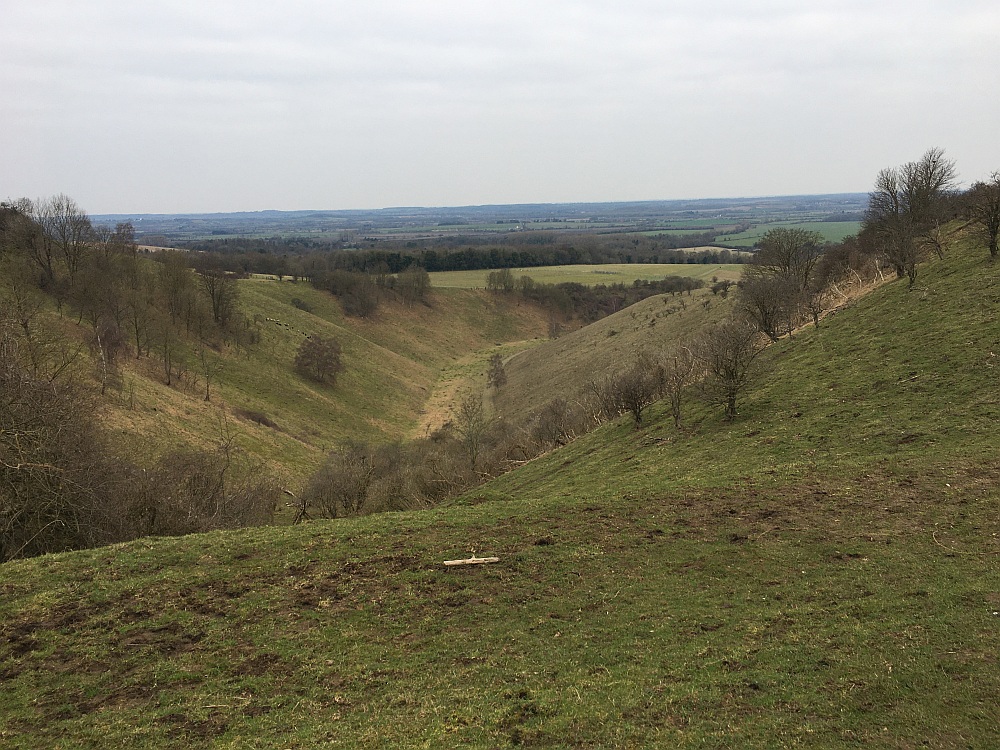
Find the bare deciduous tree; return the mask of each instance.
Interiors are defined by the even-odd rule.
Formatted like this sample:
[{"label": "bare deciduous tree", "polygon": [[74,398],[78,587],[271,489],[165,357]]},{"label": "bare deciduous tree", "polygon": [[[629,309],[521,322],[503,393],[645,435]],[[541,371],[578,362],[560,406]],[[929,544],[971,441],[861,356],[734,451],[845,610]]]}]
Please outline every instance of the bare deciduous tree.
[{"label": "bare deciduous tree", "polygon": [[45,305],[43,297],[33,279],[29,264],[22,258],[12,257],[0,263],[0,318],[4,324],[10,344],[16,346],[21,366],[28,370],[31,377],[51,382],[60,377],[74,365],[83,349],[82,344],[67,341],[55,323],[42,313]]},{"label": "bare deciduous tree", "polygon": [[767,275],[788,279],[799,289],[805,288],[812,276],[822,254],[822,236],[818,233],[798,228],[778,227],[767,231],[758,243],[758,247],[746,270],[754,269]]},{"label": "bare deciduous tree", "polygon": [[151,473],[151,483],[155,486],[145,520],[147,534],[175,535],[266,524],[272,520],[280,492],[276,483],[264,467],[251,459],[237,444],[237,434],[226,418],[220,418],[218,426],[218,441],[214,450],[180,450],[166,456]]},{"label": "bare deciduous tree", "polygon": [[627,412],[631,413],[637,428],[641,426],[643,411],[661,395],[664,383],[664,373],[662,365],[643,352],[626,368],[593,380],[588,385],[588,389],[594,402],[598,420],[611,420]]},{"label": "bare deciduous tree", "polygon": [[563,445],[580,433],[585,431],[591,425],[578,405],[572,404],[563,398],[558,397],[546,403],[535,416],[532,427],[532,437],[543,446]]},{"label": "bare deciduous tree", "polygon": [[674,420],[675,427],[680,428],[682,416],[683,395],[688,386],[693,383],[698,374],[698,362],[690,346],[682,344],[665,356],[663,360],[663,391],[670,403],[671,414]]},{"label": "bare deciduous tree", "polygon": [[13,202],[3,204],[3,221],[2,248],[6,254],[24,254],[40,273],[40,286],[52,289],[55,279],[56,250],[54,244],[47,236],[38,220],[36,204],[29,199],[23,198]]},{"label": "bare deciduous tree", "polygon": [[228,274],[222,272],[208,271],[199,276],[201,288],[210,303],[213,319],[218,326],[225,327],[229,323],[235,313],[238,300],[239,292],[236,279]]},{"label": "bare deciduous tree", "polygon": [[502,357],[499,353],[495,353],[490,357],[487,375],[487,385],[498,392],[506,385],[508,378]]},{"label": "bare deciduous tree", "polygon": [[986,237],[991,261],[996,259],[998,252],[998,235],[1000,235],[1000,170],[993,173],[988,181],[974,183],[966,195],[966,212],[969,218],[982,229]]},{"label": "bare deciduous tree", "polygon": [[615,386],[619,394],[618,398],[624,409],[632,414],[635,426],[638,430],[642,423],[642,416],[645,408],[654,403],[662,392],[663,380],[663,372],[662,365],[653,361],[646,355],[640,355],[631,366],[615,378]]},{"label": "bare deciduous tree", "polygon": [[102,496],[101,483],[107,480],[109,464],[104,458],[104,445],[92,415],[95,406],[84,390],[65,378],[46,380],[35,377],[21,359],[18,343],[7,321],[0,321],[0,562],[17,557],[76,548],[103,541],[93,516],[100,510]]},{"label": "bare deciduous tree", "polygon": [[225,367],[225,361],[221,355],[215,354],[210,354],[207,347],[203,346],[198,351],[198,361],[200,366],[200,370],[205,379],[205,392],[204,401],[210,401],[211,397],[211,386],[217,379]]},{"label": "bare deciduous tree", "polygon": [[459,437],[471,469],[475,472],[489,426],[489,421],[484,408],[482,398],[476,395],[471,395],[462,401],[453,421],[455,431]]},{"label": "bare deciduous tree", "polygon": [[[187,265],[181,253],[174,251],[165,251],[160,253],[157,278],[159,290],[165,300],[167,309],[172,323],[176,324],[184,315],[188,300],[193,299],[194,276],[191,270]],[[189,332],[191,320],[186,320],[187,328]]]},{"label": "bare deciduous tree", "polygon": [[35,212],[34,217],[40,226],[56,257],[62,261],[71,285],[75,278],[87,249],[95,240],[90,220],[86,213],[68,196],[61,194],[50,198],[35,202]]},{"label": "bare deciduous tree", "polygon": [[706,371],[706,377],[702,382],[706,393],[712,400],[724,404],[726,419],[734,419],[737,414],[738,399],[751,382],[755,373],[755,361],[764,348],[760,332],[752,322],[738,318],[729,318],[705,331],[695,343],[694,353]]},{"label": "bare deciduous tree", "polygon": [[101,395],[105,394],[109,386],[120,387],[120,373],[119,366],[120,360],[128,350],[128,343],[124,333],[113,319],[104,317],[100,319],[94,328],[91,339],[91,345],[97,357],[98,377],[101,383]]},{"label": "bare deciduous tree", "polygon": [[134,226],[129,222],[119,223],[113,228],[108,225],[99,225],[93,229],[95,249],[107,258],[117,255],[135,255],[138,249],[136,243]]},{"label": "bare deciduous tree", "polygon": [[768,231],[761,240],[757,251],[746,267],[739,285],[740,299],[743,308],[760,329],[774,342],[784,333],[790,333],[801,320],[810,290],[816,283],[817,270],[822,253],[822,237],[817,233],[795,228],[779,227]]},{"label": "bare deciduous tree", "polygon": [[304,376],[321,383],[327,382],[334,384],[339,374],[344,368],[342,360],[342,350],[338,341],[334,337],[311,336],[303,340],[298,348],[294,362],[295,370]]},{"label": "bare deciduous tree", "polygon": [[908,277],[911,289],[915,283],[918,263],[926,247],[936,247],[939,253],[943,251],[943,240],[940,233],[946,202],[957,176],[954,162],[945,158],[943,149],[933,148],[927,151],[919,161],[907,163],[897,168],[886,168],[879,172],[865,215],[860,237],[871,249],[881,254],[893,266],[898,278]]},{"label": "bare deciduous tree", "polygon": [[779,337],[785,333],[790,333],[798,316],[798,308],[801,303],[800,291],[793,280],[783,277],[751,272],[749,266],[744,272],[744,276],[739,285],[739,300],[742,308],[764,334],[773,341],[777,341]]}]

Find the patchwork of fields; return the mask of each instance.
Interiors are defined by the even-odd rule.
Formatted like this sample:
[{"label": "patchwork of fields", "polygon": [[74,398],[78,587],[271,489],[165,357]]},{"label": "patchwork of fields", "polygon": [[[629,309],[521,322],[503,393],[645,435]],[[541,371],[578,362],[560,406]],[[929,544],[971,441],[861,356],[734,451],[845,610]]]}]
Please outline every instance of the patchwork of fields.
[{"label": "patchwork of fields", "polygon": [[752,247],[771,229],[778,227],[801,229],[811,232],[818,232],[826,242],[839,242],[849,236],[857,234],[862,224],[857,221],[828,221],[796,222],[782,221],[771,223],[765,223],[754,225],[748,230],[739,234],[718,237],[717,241],[737,247]]}]

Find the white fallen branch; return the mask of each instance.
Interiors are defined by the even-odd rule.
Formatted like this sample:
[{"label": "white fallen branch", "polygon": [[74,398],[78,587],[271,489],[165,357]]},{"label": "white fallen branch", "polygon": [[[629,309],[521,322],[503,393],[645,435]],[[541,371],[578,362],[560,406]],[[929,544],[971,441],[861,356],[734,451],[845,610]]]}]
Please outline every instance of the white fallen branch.
[{"label": "white fallen branch", "polygon": [[477,557],[473,556],[469,558],[453,560],[446,560],[443,564],[447,566],[470,565],[490,563],[499,562],[499,557]]}]

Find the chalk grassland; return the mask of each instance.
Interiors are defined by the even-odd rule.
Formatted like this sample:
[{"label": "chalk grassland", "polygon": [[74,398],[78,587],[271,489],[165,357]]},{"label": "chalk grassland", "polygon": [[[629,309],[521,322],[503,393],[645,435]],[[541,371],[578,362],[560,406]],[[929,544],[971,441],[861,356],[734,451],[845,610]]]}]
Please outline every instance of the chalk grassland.
[{"label": "chalk grassland", "polygon": [[[205,382],[195,350],[187,352],[190,370],[180,385],[165,386],[155,357],[132,364],[124,377],[124,388],[105,418],[141,453],[155,453],[174,446],[214,447],[226,425],[238,433],[238,446],[268,463],[294,486],[316,469],[328,451],[346,439],[389,441],[414,430],[439,377],[456,361],[494,344],[544,336],[547,320],[540,309],[471,290],[451,289],[433,290],[426,302],[409,307],[400,302],[383,303],[373,320],[346,319],[335,299],[304,284],[255,279],[240,282],[242,308],[258,320],[261,342],[243,349],[207,350],[206,357],[220,365],[210,389],[211,401],[205,401]],[[292,371],[297,348],[306,335],[336,336],[343,348],[344,370],[335,385],[315,384]],[[307,312],[291,304],[295,298],[312,310]]]},{"label": "chalk grassland", "polygon": [[[701,328],[725,314],[731,303],[703,288],[690,294],[662,295],[644,300],[593,324],[509,356],[504,363],[509,381],[498,394],[491,393],[492,404],[506,418],[516,421],[524,419],[553,399],[562,398],[572,402],[585,398],[589,383],[610,373],[626,370],[643,351],[655,358],[669,351]],[[484,366],[480,383],[486,380]]]},{"label": "chalk grassland", "polygon": [[[678,432],[663,408],[654,408],[640,431],[624,418],[433,511],[172,539],[150,539],[111,548],[8,563],[0,569],[0,675],[0,741],[9,748],[112,746],[315,747],[619,747],[990,748],[996,745],[1000,690],[1000,460],[997,455],[1000,278],[980,248],[956,248],[921,269],[917,290],[893,281],[824,322],[770,348],[734,422],[724,422],[718,409],[692,403]],[[473,552],[501,562],[453,569],[440,564]]]},{"label": "chalk grassland", "polygon": [[[601,265],[579,264],[575,265],[523,268],[511,269],[515,277],[529,276],[536,282],[553,284],[564,282],[570,282],[588,285],[632,284],[635,280],[661,280],[667,276],[685,276],[709,281],[714,275],[721,279],[737,280],[743,267],[738,264],[605,264]],[[439,288],[485,288],[490,270],[434,272],[430,274],[432,286]]]},{"label": "chalk grassland", "polygon": [[[470,353],[444,370],[412,436],[424,436],[453,418],[458,405],[467,397],[480,395],[491,412],[516,424],[523,424],[550,401],[559,397],[576,404],[587,400],[588,383],[629,367],[641,353],[660,356],[688,338],[701,327],[722,317],[732,303],[702,288],[689,294],[659,295],[639,302],[594,323],[565,333],[555,339],[542,338],[504,343]],[[499,392],[486,386],[490,358],[497,353],[503,360],[508,382]]]}]

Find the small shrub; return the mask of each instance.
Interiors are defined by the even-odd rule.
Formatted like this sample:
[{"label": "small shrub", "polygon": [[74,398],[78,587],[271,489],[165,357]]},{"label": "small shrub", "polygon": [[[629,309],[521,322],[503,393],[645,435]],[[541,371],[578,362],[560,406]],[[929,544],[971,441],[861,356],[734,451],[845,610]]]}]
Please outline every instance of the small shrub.
[{"label": "small shrub", "polygon": [[294,362],[295,370],[300,374],[317,382],[334,384],[338,375],[344,368],[341,355],[342,350],[338,341],[332,337],[313,336],[304,340],[298,349]]},{"label": "small shrub", "polygon": [[239,417],[276,430],[280,430],[279,426],[265,414],[261,412],[242,408],[235,408],[234,413]]}]

